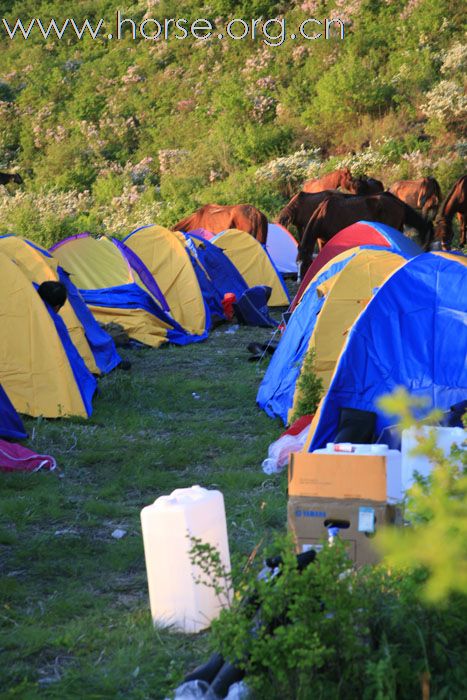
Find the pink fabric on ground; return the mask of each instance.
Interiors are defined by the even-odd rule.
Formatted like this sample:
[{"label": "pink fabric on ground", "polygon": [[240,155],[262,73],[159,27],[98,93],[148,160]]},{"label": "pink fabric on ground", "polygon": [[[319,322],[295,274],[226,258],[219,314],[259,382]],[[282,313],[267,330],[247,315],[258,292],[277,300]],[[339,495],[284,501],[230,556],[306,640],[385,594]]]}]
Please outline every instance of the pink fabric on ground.
[{"label": "pink fabric on ground", "polygon": [[54,457],[47,455],[40,455],[21,445],[4,441],[0,438],[0,471],[7,471],[11,472],[20,471],[24,471],[33,472],[42,469],[54,470],[57,466]]}]

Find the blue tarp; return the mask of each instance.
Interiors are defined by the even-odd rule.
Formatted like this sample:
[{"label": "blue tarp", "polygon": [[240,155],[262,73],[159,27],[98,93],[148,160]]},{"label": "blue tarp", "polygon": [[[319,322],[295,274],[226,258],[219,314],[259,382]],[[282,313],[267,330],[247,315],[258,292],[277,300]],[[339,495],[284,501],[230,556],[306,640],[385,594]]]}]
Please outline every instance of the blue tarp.
[{"label": "blue tarp", "polygon": [[22,422],[20,418],[3,388],[0,384],[0,437],[12,440],[18,440],[25,439],[27,435]]},{"label": "blue tarp", "polygon": [[132,283],[115,287],[91,290],[80,290],[85,301],[88,305],[115,308],[128,308],[141,309],[146,311],[170,326],[170,328],[167,332],[167,340],[178,345],[184,345],[195,342],[201,341],[207,338],[207,330],[201,335],[190,335],[170,316],[166,312],[162,310],[151,296],[135,283]]},{"label": "blue tarp", "polygon": [[267,303],[271,295],[272,290],[271,287],[264,285],[257,285],[245,291],[238,302],[233,305],[236,317],[241,324],[270,328],[274,328],[279,324],[269,314]]},{"label": "blue tarp", "polygon": [[425,253],[409,261],[392,275],[378,291],[351,329],[328,391],[322,405],[320,418],[310,445],[310,452],[334,440],[337,430],[340,408],[345,407],[373,411],[377,413],[376,434],[396,422],[394,416],[386,416],[377,405],[378,399],[402,386],[413,396],[426,397],[429,407],[445,410],[467,398],[467,266],[444,255]]}]

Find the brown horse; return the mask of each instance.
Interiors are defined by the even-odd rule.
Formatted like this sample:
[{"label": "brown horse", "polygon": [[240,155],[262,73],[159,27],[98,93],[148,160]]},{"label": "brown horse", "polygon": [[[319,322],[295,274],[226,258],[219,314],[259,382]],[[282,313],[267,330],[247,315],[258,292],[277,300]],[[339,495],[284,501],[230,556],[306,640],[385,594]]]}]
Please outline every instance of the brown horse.
[{"label": "brown horse", "polygon": [[331,195],[339,196],[343,198],[353,196],[348,194],[342,193],[337,190],[323,190],[325,191],[312,193],[301,192],[294,196],[284,208],[278,213],[277,222],[283,226],[287,227],[292,224],[296,227],[300,241],[311,217],[317,207]]},{"label": "brown horse", "polygon": [[354,194],[363,196],[364,195],[369,195],[376,194],[380,193],[384,191],[384,186],[382,182],[376,179],[365,176],[360,176],[362,177],[354,178],[354,184],[349,191]]},{"label": "brown horse", "polygon": [[402,232],[404,225],[417,229],[425,249],[429,249],[433,236],[433,226],[410,207],[390,193],[385,192],[381,194],[366,196],[353,196],[345,199],[340,196],[331,195],[319,205],[310,219],[299,246],[298,258],[301,262],[301,275],[303,276],[311,263],[315,244],[318,243],[319,250],[339,231],[361,220],[382,222]]},{"label": "brown horse", "polygon": [[0,185],[5,185],[11,182],[15,183],[20,185],[23,184],[23,180],[19,174],[17,173],[0,173]]},{"label": "brown horse", "polygon": [[261,243],[265,244],[267,240],[268,223],[267,218],[262,212],[253,206],[249,205],[240,205],[226,206],[214,204],[207,204],[199,209],[189,216],[178,222],[172,229],[187,232],[192,231],[198,228],[204,228],[214,234],[233,228],[241,230],[250,234]]},{"label": "brown horse", "polygon": [[459,244],[462,248],[466,244],[467,224],[467,174],[457,180],[444,201],[437,221],[436,232],[436,238],[440,239],[443,250],[450,250],[453,238],[452,221],[455,214],[459,222],[459,233],[460,235]]},{"label": "brown horse", "polygon": [[389,191],[414,209],[420,210],[424,218],[431,220],[435,218],[441,199],[441,190],[439,184],[435,178],[431,177],[427,177],[416,180],[402,180],[395,183],[390,187]]},{"label": "brown horse", "polygon": [[349,191],[354,187],[354,180],[348,167],[331,172],[319,179],[307,180],[302,187],[302,191],[310,193],[322,192],[323,190],[336,189],[340,187]]}]

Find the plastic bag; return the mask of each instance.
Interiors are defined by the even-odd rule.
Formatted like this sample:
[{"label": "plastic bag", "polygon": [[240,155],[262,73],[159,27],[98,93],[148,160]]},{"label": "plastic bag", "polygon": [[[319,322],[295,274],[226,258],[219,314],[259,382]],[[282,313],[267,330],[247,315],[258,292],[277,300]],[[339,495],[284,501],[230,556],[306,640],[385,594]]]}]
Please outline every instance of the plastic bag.
[{"label": "plastic bag", "polygon": [[280,473],[284,467],[288,465],[289,456],[291,452],[301,451],[306,441],[310,426],[306,426],[301,432],[296,435],[286,434],[283,435],[269,446],[268,453],[268,458],[263,461],[262,466],[263,471],[267,474],[273,474]]},{"label": "plastic bag", "polygon": [[202,698],[206,698],[206,695],[209,690],[209,684],[200,680],[196,680],[183,683],[183,684],[176,688],[173,700],[197,700]]}]

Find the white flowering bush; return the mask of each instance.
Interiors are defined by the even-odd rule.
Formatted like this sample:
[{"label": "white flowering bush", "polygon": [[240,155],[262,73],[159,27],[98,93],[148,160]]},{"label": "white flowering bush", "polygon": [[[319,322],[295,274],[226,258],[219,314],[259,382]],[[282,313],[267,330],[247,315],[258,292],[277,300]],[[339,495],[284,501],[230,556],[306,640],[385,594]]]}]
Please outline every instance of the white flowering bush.
[{"label": "white flowering bush", "polygon": [[467,118],[467,97],[462,87],[452,80],[441,80],[427,95],[426,102],[420,107],[426,116],[439,122],[447,126],[459,124]]},{"label": "white flowering bush", "polygon": [[354,176],[358,176],[363,175],[369,172],[374,172],[386,167],[389,163],[389,158],[378,150],[374,149],[371,145],[369,147],[361,151],[338,160],[334,163],[336,168],[343,168],[348,167]]},{"label": "white flowering bush", "polygon": [[450,75],[454,72],[464,73],[467,69],[467,43],[456,42],[451,45],[451,47],[447,50],[439,55],[442,60],[441,73],[445,75]]},{"label": "white flowering bush", "polygon": [[320,156],[320,148],[314,148],[306,150],[304,148],[288,156],[277,158],[267,163],[258,169],[255,174],[258,179],[274,181],[281,185],[291,185],[292,187],[303,182],[303,180],[317,176],[321,167]]},{"label": "white flowering bush", "polygon": [[15,233],[31,239],[47,247],[76,231],[71,228],[72,222],[77,220],[80,216],[89,212],[92,200],[88,191],[82,192],[71,191],[65,192],[52,191],[35,193],[22,190],[10,195],[5,187],[0,187],[0,233]]},{"label": "white flowering bush", "polygon": [[127,185],[120,196],[114,197],[109,205],[101,209],[99,213],[102,220],[105,232],[109,235],[123,236],[140,226],[158,222],[160,214],[163,208],[163,203],[154,200],[154,193],[143,187],[134,185]]},{"label": "white flowering bush", "polygon": [[420,151],[421,150],[416,150],[409,153],[405,153],[401,157],[408,165],[408,171],[410,178],[418,178],[431,175],[433,170],[433,160],[431,156]]}]

